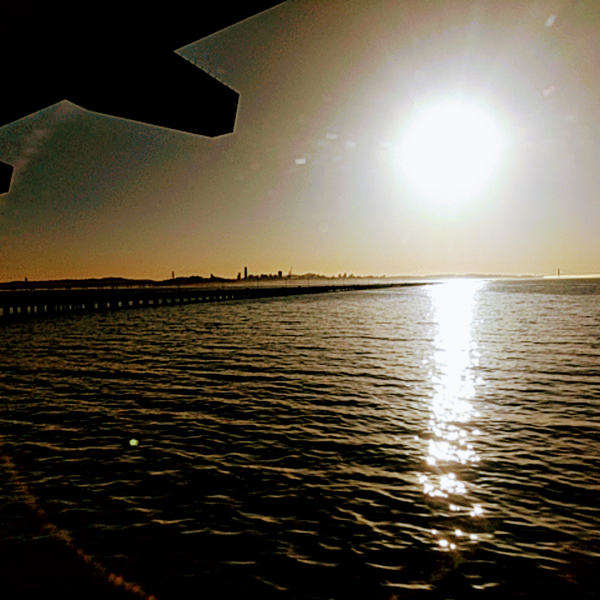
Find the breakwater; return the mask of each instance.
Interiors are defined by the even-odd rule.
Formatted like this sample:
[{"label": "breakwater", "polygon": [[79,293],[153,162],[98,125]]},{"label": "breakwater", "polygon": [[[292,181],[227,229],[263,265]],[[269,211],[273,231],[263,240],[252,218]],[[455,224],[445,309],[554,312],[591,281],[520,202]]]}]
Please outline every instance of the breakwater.
[{"label": "breakwater", "polygon": [[75,313],[87,313],[166,306],[176,306],[184,304],[226,301],[272,297],[352,291],[407,286],[421,284],[414,282],[392,283],[359,283],[329,284],[305,282],[298,284],[294,282],[287,285],[275,286],[258,286],[236,285],[216,287],[212,286],[115,288],[111,289],[39,289],[0,291],[0,321],[6,320],[56,316]]}]

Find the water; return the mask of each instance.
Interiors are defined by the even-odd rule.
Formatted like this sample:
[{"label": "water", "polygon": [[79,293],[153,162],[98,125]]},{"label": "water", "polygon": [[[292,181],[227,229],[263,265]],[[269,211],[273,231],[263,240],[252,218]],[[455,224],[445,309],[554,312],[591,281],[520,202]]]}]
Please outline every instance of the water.
[{"label": "water", "polygon": [[192,598],[342,599],[542,597],[555,593],[592,598],[600,588],[600,286],[598,280],[454,281],[410,288],[162,308],[4,324],[0,330],[1,546],[0,574],[5,598]]}]

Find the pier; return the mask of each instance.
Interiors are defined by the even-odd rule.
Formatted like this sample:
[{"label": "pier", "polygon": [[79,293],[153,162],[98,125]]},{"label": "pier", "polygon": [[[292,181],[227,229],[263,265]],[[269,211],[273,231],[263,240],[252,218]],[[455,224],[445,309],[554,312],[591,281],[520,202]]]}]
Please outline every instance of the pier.
[{"label": "pier", "polygon": [[195,303],[218,302],[265,298],[379,289],[416,285],[421,285],[416,282],[390,283],[328,283],[308,281],[293,281],[286,285],[223,285],[218,287],[206,285],[183,287],[158,287],[79,289],[25,289],[0,291],[0,322],[17,319],[43,318],[71,314],[91,313],[168,306],[177,306]]}]

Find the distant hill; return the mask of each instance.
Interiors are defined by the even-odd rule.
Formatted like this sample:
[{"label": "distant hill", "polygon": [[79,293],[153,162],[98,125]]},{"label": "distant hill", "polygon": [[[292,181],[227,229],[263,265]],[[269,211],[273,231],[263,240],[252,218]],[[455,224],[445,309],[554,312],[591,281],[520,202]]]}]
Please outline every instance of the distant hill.
[{"label": "distant hill", "polygon": [[45,280],[39,281],[16,281],[0,283],[0,290],[55,289],[117,288],[132,287],[175,286],[196,285],[205,283],[226,282],[235,281],[230,279],[215,277],[212,274],[210,278],[205,278],[200,276],[180,277],[157,281],[149,279],[131,279],[119,277],[115,277],[80,279]]}]

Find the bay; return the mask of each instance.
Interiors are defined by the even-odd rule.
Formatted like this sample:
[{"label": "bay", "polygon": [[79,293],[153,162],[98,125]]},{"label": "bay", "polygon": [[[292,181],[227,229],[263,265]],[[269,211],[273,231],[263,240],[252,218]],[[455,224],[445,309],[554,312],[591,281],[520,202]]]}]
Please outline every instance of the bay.
[{"label": "bay", "polygon": [[600,283],[595,279],[454,280],[415,287],[170,307],[7,323],[0,330],[0,390],[2,573],[7,598],[46,597],[239,598],[366,598],[541,597],[556,592],[589,598],[597,596],[600,547]]}]

